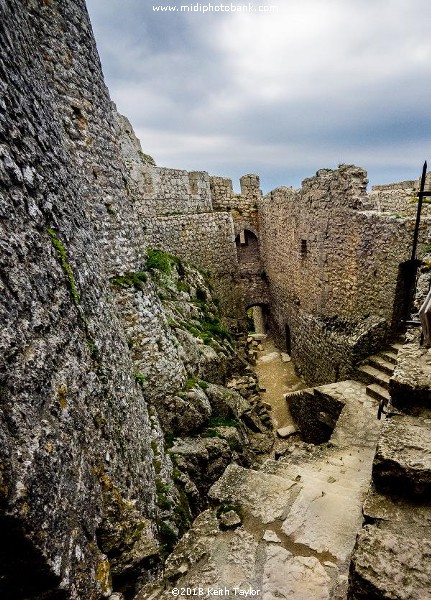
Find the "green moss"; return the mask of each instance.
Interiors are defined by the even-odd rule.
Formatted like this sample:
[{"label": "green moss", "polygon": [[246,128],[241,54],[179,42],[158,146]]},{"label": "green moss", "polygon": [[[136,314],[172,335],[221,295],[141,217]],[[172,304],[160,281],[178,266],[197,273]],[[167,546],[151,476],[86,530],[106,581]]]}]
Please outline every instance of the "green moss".
[{"label": "green moss", "polygon": [[174,466],[173,470],[172,471],[172,477],[175,483],[181,482],[182,474],[178,467]]},{"label": "green moss", "polygon": [[215,438],[224,439],[222,435],[214,429],[210,428],[208,428],[204,430],[201,435],[202,438]]},{"label": "green moss", "polygon": [[161,250],[150,248],[147,251],[146,260],[147,268],[152,270],[156,270],[166,274],[170,274],[172,267],[172,262],[171,258],[169,254]]},{"label": "green moss", "polygon": [[198,379],[195,377],[189,377],[185,383],[184,385],[184,389],[186,390],[190,390],[195,387],[198,383]]},{"label": "green moss", "polygon": [[196,337],[201,337],[202,333],[198,328],[192,325],[187,325],[186,328],[190,333]]},{"label": "green moss", "polygon": [[172,503],[169,499],[167,495],[169,492],[169,486],[165,483],[164,483],[160,477],[156,477],[156,490],[157,506],[162,510],[168,510],[172,507]]},{"label": "green moss", "polygon": [[137,371],[134,374],[135,381],[141,385],[143,385],[145,382],[145,377],[142,373]]},{"label": "green moss", "polygon": [[232,342],[232,336],[228,330],[221,326],[219,318],[211,317],[209,315],[205,314],[203,318],[200,321],[203,333],[209,336],[215,337]]},{"label": "green moss", "polygon": [[69,289],[74,303],[77,307],[79,306],[80,296],[76,285],[74,276],[71,268],[68,262],[67,257],[67,252],[64,246],[57,236],[56,232],[52,229],[48,228],[47,231],[50,237],[53,246],[59,259],[60,259],[61,265],[67,277],[69,285]]},{"label": "green moss", "polygon": [[209,420],[213,422],[209,424],[211,425],[202,431],[201,437],[208,438],[217,438],[226,440],[226,437],[220,432],[215,428],[220,427],[233,427],[237,428],[239,425],[238,421],[220,418],[211,419]]},{"label": "green moss", "polygon": [[177,288],[179,291],[189,293],[190,291],[190,286],[185,282],[181,280],[178,280],[177,283]]},{"label": "green moss", "polygon": [[201,389],[205,392],[208,388],[208,383],[202,380],[198,380],[198,384]]},{"label": "green moss", "polygon": [[211,427],[221,427],[226,426],[238,428],[239,427],[239,423],[236,419],[232,419],[221,417],[220,417],[214,416],[216,417],[211,417],[208,422],[208,426]]},{"label": "green moss", "polygon": [[166,432],[164,436],[164,446],[165,450],[167,450],[171,448],[174,444],[174,441],[176,438],[175,434],[172,432]]},{"label": "green moss", "polygon": [[148,278],[148,274],[144,272],[129,272],[124,275],[111,278],[111,283],[118,286],[124,287],[128,287],[133,286],[138,289],[142,289],[142,284],[146,282]]},{"label": "green moss", "polygon": [[171,552],[174,546],[178,539],[178,536],[174,529],[166,522],[163,520],[160,524],[159,528],[161,540],[161,546],[162,553],[165,557]]},{"label": "green moss", "polygon": [[174,512],[174,516],[175,522],[178,528],[181,536],[190,527],[192,519],[189,503],[187,497],[185,493],[182,489],[177,488],[179,496],[178,498],[178,502],[175,507]]}]

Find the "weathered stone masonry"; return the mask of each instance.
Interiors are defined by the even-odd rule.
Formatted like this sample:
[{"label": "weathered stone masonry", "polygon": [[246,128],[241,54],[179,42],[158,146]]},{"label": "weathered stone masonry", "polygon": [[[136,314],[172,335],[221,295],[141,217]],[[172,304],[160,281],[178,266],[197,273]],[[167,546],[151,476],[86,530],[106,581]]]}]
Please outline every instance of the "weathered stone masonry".
[{"label": "weathered stone masonry", "polygon": [[[216,318],[216,309],[202,276],[177,265],[164,285],[171,286],[166,307],[161,302],[162,294],[146,269],[146,251],[157,239],[158,223],[173,218],[166,209],[149,210],[136,182],[129,154],[133,136],[115,110],[105,86],[84,2],[43,2],[14,0],[1,4],[0,107],[0,292],[0,522],[4,537],[0,549],[0,593],[8,597],[92,599],[109,596],[112,589],[111,574],[119,587],[152,576],[160,565],[161,543],[175,539],[190,517],[187,499],[177,486],[186,487],[197,508],[202,501],[199,490],[187,474],[175,472],[165,448],[161,424],[172,433],[189,433],[220,408],[239,422],[243,412],[255,428],[267,429],[246,401],[230,392],[231,405],[223,406],[225,388],[219,386],[236,360],[229,342],[196,329],[202,323],[223,335]],[[175,204],[178,189],[183,190],[190,215],[204,234],[182,245],[193,262],[204,265],[203,248],[211,248],[232,257],[232,261],[216,259],[222,271],[236,271],[233,222],[225,213],[199,217],[210,206],[208,176],[155,168],[150,158],[136,152],[140,177],[149,167],[157,185]],[[193,439],[187,447],[206,475],[205,485],[209,486],[233,457],[227,441],[220,438],[202,441],[193,455]],[[207,379],[212,401],[196,383],[198,376]],[[242,438],[248,443],[248,429],[243,425]],[[154,239],[143,228],[152,227]]]},{"label": "weathered stone masonry", "polygon": [[[417,181],[377,187],[367,195],[365,170],[351,166],[341,166],[336,170],[322,169],[315,177],[304,180],[302,189],[279,188],[262,198],[257,175],[246,175],[241,178],[241,194],[234,194],[231,180],[221,177],[209,177],[204,173],[187,173],[146,165],[133,169],[138,184],[145,170],[152,200],[145,189],[138,185],[137,201],[149,243],[180,255],[213,273],[216,289],[222,300],[225,313],[237,319],[243,318],[245,308],[255,305],[265,306],[268,322],[294,359],[297,367],[310,384],[320,384],[349,377],[355,364],[383,344],[399,329],[403,311],[401,298],[404,281],[403,264],[409,260],[416,206],[414,200]],[[190,181],[197,178],[202,199],[198,201]],[[427,212],[425,208],[423,232],[425,238]],[[142,154],[135,141],[135,156]]]}]

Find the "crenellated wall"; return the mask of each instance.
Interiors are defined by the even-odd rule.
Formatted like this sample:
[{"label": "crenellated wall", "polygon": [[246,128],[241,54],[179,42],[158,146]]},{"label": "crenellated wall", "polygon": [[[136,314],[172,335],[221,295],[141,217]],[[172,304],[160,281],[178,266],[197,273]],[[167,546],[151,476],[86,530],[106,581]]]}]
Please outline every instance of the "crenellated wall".
[{"label": "crenellated wall", "polygon": [[[401,182],[384,185],[377,185],[373,186],[369,196],[375,204],[377,210],[387,212],[395,216],[414,216],[417,211],[417,193],[420,187],[420,181],[405,181]],[[424,203],[422,209],[422,213],[425,217],[430,215],[430,209],[428,204]],[[431,183],[431,174],[428,173],[426,179],[425,190],[429,190]]]}]

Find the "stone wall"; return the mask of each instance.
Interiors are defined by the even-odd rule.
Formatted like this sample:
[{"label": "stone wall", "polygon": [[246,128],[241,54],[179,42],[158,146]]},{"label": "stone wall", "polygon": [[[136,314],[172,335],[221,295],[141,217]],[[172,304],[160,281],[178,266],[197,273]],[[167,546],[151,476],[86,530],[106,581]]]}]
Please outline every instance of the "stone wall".
[{"label": "stone wall", "polygon": [[[217,318],[215,304],[205,313],[201,298],[193,297],[191,284],[178,280],[181,310],[197,323],[187,324],[184,316],[173,330],[161,301],[162,292],[147,279],[146,256],[149,245],[161,245],[214,272],[214,280],[232,307],[238,298],[234,285],[236,258],[232,221],[228,214],[202,213],[211,209],[207,174],[155,168],[152,159],[142,153],[127,121],[118,116],[103,81],[100,65],[84,2],[10,2],[1,4],[0,113],[0,239],[1,251],[0,308],[1,321],[0,358],[0,522],[5,536],[0,548],[0,595],[13,598],[45,597],[95,600],[109,595],[114,583],[123,585],[125,578],[147,577],[159,567],[163,535],[176,536],[180,529],[175,517],[185,516],[184,500],[173,481],[173,466],[164,446],[160,417],[165,417],[168,403],[190,378],[205,377],[218,383],[235,363],[229,343],[215,338],[226,335]],[[203,424],[213,409],[201,388],[184,392],[186,399],[177,397],[170,414],[185,417],[184,405]],[[183,224],[195,230],[191,237],[177,235]],[[194,484],[185,480],[198,496],[199,480]],[[195,286],[194,292],[208,297],[209,292]],[[180,210],[184,215],[165,215]]]},{"label": "stone wall", "polygon": [[[210,188],[210,179],[207,172],[195,172],[157,167],[149,156],[144,154],[129,122],[125,117],[118,116],[118,141],[127,170],[125,174],[126,187],[141,227],[137,237],[125,241],[120,218],[116,216],[116,205],[112,202],[109,208],[111,225],[110,236],[106,241],[107,251],[111,254],[118,272],[130,270],[121,258],[122,253],[117,246],[120,239],[125,247],[142,244],[143,239],[146,248],[152,247],[161,249],[177,256],[209,272],[227,323],[233,324],[245,318],[244,304],[238,274],[238,264],[235,246],[233,216],[228,210],[214,212]],[[222,186],[220,196],[228,189]]]},{"label": "stone wall", "polygon": [[225,322],[234,325],[246,317],[242,297],[242,291],[239,284],[238,267],[234,240],[232,220],[228,213],[205,213],[200,214],[174,215],[148,218],[142,225],[146,240],[149,246],[162,249],[188,261],[195,266],[208,272],[225,318]]},{"label": "stone wall", "polygon": [[148,245],[162,248],[169,252],[189,261],[199,267],[219,274],[235,272],[237,267],[232,221],[227,213],[208,213],[204,214],[176,215],[145,219],[143,226]]},{"label": "stone wall", "polygon": [[[11,570],[0,578],[5,597],[31,597],[47,593],[52,598],[98,598],[110,590],[109,565],[97,542],[97,533],[110,511],[130,508],[150,546],[155,540],[154,520],[156,508],[150,420],[141,389],[136,382],[126,340],[113,307],[108,278],[117,253],[123,266],[143,261],[143,246],[123,244],[122,239],[133,239],[138,231],[138,222],[128,198],[122,176],[124,168],[116,142],[116,127],[111,103],[103,80],[84,2],[11,2],[1,4],[0,27],[3,47],[0,62],[2,88],[0,108],[1,152],[1,330],[1,469],[0,500],[3,527],[12,534],[6,543]],[[105,251],[111,221],[106,204],[114,200],[123,231],[109,257]],[[149,301],[159,302],[155,294]]]},{"label": "stone wall", "polygon": [[214,210],[231,212],[234,223],[235,235],[237,235],[246,228],[256,234],[259,229],[259,215],[258,213],[259,205],[262,195],[260,188],[260,181],[258,176],[254,174],[249,174],[241,177],[240,181],[241,191],[240,195],[233,192],[232,180],[226,178],[210,176],[210,181],[211,197]]},{"label": "stone wall", "polygon": [[[165,451],[161,424],[187,432],[203,423],[219,403],[235,419],[253,413],[245,400],[235,396],[230,407],[224,388],[210,386],[213,406],[202,388],[194,385],[196,377],[212,378],[219,387],[235,358],[227,334],[218,321],[215,302],[203,308],[202,296],[210,297],[198,274],[189,273],[178,263],[164,291],[148,278],[146,259],[148,247],[162,248],[209,271],[227,316],[237,320],[246,306],[270,303],[275,330],[283,337],[289,324],[293,356],[309,381],[316,383],[345,377],[351,364],[386,335],[391,322],[399,263],[407,258],[412,221],[364,210],[376,207],[365,193],[365,172],[352,166],[319,173],[305,182],[302,192],[281,188],[262,199],[257,175],[241,178],[241,194],[234,194],[230,180],[209,177],[207,173],[160,168],[141,149],[129,123],[116,112],[103,81],[100,65],[83,0],[51,2],[9,0],[1,3],[0,112],[0,245],[0,312],[2,336],[0,342],[0,522],[5,535],[0,547],[0,590],[5,597],[95,599],[110,595],[113,564],[119,577],[138,569],[141,578],[155,572],[160,553],[161,516],[168,521],[180,494],[174,490],[172,462]],[[246,229],[256,235],[258,241],[240,273],[234,238]],[[231,455],[227,442],[210,440],[224,456]],[[267,431],[253,414],[254,430]],[[197,485],[186,478],[187,487],[199,496]],[[242,405],[237,415],[231,406]]]},{"label": "stone wall", "polygon": [[119,135],[119,143],[124,161],[128,169],[124,176],[126,180],[128,193],[133,197],[136,212],[143,217],[158,215],[183,214],[208,212],[212,211],[210,184],[208,173],[195,171],[189,173],[185,170],[157,167],[152,158],[142,152],[141,143],[136,137],[129,121],[123,115],[117,115]]}]

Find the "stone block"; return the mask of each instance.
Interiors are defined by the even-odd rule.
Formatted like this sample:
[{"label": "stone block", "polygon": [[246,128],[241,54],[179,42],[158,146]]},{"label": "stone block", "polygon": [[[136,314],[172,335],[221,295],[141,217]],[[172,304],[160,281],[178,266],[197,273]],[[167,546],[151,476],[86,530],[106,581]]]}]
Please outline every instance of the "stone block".
[{"label": "stone block", "polygon": [[404,496],[414,498],[431,498],[431,422],[427,419],[401,415],[394,415],[385,421],[379,441],[373,466],[373,479],[377,489],[395,496]]}]

